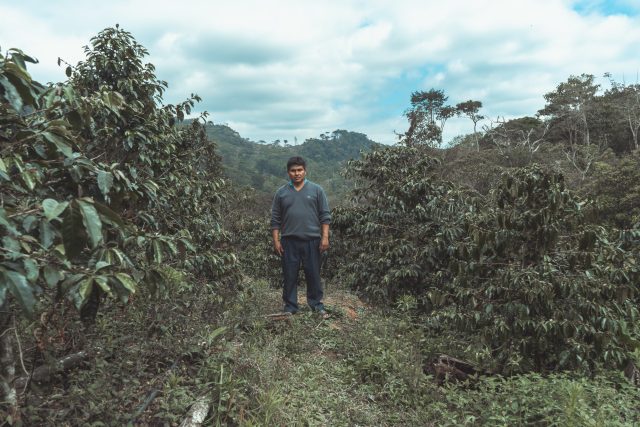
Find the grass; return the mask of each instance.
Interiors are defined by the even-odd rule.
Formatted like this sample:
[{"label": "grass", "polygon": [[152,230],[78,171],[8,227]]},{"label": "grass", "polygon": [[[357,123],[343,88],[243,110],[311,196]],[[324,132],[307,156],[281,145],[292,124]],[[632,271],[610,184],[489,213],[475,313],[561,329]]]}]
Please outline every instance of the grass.
[{"label": "grass", "polygon": [[[264,316],[280,308],[280,293],[263,282],[247,279],[225,294],[208,287],[183,289],[168,300],[139,299],[125,312],[104,310],[87,338],[92,348],[99,348],[91,365],[63,376],[50,385],[37,386],[24,397],[23,425],[178,425],[198,396],[208,396],[212,405],[205,425],[377,426],[410,425],[536,425],[581,426],[640,425],[639,391],[618,372],[605,372],[593,379],[574,374],[524,375],[507,378],[492,376],[477,378],[471,383],[437,385],[426,369],[432,355],[453,349],[450,338],[426,336],[405,311],[383,312],[366,306],[350,293],[331,286],[325,304],[332,317],[324,321],[306,308],[285,321],[268,321]],[[140,410],[153,394],[149,405]]]},{"label": "grass", "polygon": [[244,326],[231,345],[230,366],[237,385],[243,384],[245,397],[224,421],[240,425],[360,425],[364,426],[413,425],[638,425],[640,416],[635,408],[640,392],[626,381],[620,373],[608,372],[595,378],[585,378],[578,375],[558,374],[545,377],[535,374],[510,377],[481,377],[472,384],[455,384],[438,386],[424,368],[430,355],[443,351],[451,343],[441,337],[427,337],[402,313],[385,313],[367,307],[346,291],[334,290],[328,296],[326,305],[333,318],[323,321],[306,309],[288,321],[268,323],[261,317],[280,305],[279,293],[259,281],[250,285],[252,297],[268,302],[263,306],[248,305],[241,308],[251,322],[241,322]]}]

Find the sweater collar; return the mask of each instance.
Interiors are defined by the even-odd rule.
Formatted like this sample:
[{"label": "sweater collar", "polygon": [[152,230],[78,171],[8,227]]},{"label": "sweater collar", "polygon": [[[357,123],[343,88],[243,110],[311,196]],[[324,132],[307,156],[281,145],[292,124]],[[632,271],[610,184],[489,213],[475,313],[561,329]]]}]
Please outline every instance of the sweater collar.
[{"label": "sweater collar", "polygon": [[[288,184],[290,187],[295,189],[294,184],[293,186],[293,181],[290,179],[289,178]],[[303,184],[303,186],[306,185],[306,184],[308,180],[305,177]]]}]

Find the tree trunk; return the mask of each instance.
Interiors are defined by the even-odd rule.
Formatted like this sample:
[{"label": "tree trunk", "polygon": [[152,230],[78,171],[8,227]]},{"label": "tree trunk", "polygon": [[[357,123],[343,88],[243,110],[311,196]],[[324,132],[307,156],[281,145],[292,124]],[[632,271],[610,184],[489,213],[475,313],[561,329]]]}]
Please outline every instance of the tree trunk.
[{"label": "tree trunk", "polygon": [[640,128],[640,126],[636,127],[632,121],[632,119],[630,115],[629,114],[628,119],[629,127],[632,134],[634,146],[634,149],[638,150],[638,131]]},{"label": "tree trunk", "polygon": [[589,130],[588,125],[586,114],[587,113],[583,112],[582,117],[585,129],[585,141],[587,146],[590,145],[590,134]]},{"label": "tree trunk", "polygon": [[476,149],[479,153],[479,140],[476,129],[477,129],[477,121],[473,121],[474,125],[474,136],[476,147]]},{"label": "tree trunk", "polygon": [[[79,365],[89,357],[89,353],[85,351],[81,351],[67,356],[66,356],[52,365],[44,365],[39,367],[34,370],[31,376],[31,380],[37,383],[50,381],[52,376],[59,372],[64,372]],[[19,389],[24,388],[29,381],[29,377],[21,377],[15,380],[15,387]]]},{"label": "tree trunk", "polygon": [[15,375],[14,342],[14,333],[13,316],[10,310],[9,305],[6,300],[0,308],[0,390],[2,402],[9,407],[9,412],[13,415],[17,414],[17,396],[16,389],[13,383]]}]

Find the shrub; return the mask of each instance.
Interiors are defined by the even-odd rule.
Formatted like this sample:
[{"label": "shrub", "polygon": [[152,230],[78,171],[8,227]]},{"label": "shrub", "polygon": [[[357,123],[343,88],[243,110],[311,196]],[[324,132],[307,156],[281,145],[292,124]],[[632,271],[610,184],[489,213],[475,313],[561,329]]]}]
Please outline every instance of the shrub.
[{"label": "shrub", "polygon": [[[162,94],[167,84],[156,79],[153,65],[141,62],[147,52],[130,34],[116,26],[98,34],[85,49],[87,59],[74,67],[67,67],[68,82],[44,86],[32,80],[24,64],[36,61],[19,50],[11,49],[0,61],[0,235],[0,324],[5,331],[14,316],[23,313],[28,316],[52,310],[61,300],[70,299],[85,319],[93,319],[105,295],[125,302],[143,282],[160,290],[167,279],[165,264],[205,274],[215,282],[234,272],[235,256],[220,247],[226,236],[220,227],[217,205],[222,197],[221,169],[215,151],[198,122],[185,129],[176,128],[175,122],[184,118],[199,99],[195,94],[179,105],[162,105]],[[15,405],[15,394],[10,384],[2,383],[6,400]],[[12,345],[11,334],[4,334],[1,344],[8,352]]]},{"label": "shrub", "polygon": [[617,231],[592,223],[584,212],[587,203],[566,190],[561,174],[547,172],[536,166],[506,172],[486,198],[466,192],[432,174],[436,162],[425,148],[399,146],[376,151],[350,164],[350,170],[361,182],[354,195],[358,203],[335,211],[335,227],[350,246],[345,254],[353,263],[345,274],[350,284],[380,301],[392,302],[405,293],[416,296],[425,315],[425,326],[439,333],[464,333],[472,345],[492,356],[482,361],[487,367],[503,372],[515,372],[564,368],[595,368],[597,363],[621,367],[638,343],[638,266],[630,248],[637,247],[640,231],[631,232],[623,246]]}]

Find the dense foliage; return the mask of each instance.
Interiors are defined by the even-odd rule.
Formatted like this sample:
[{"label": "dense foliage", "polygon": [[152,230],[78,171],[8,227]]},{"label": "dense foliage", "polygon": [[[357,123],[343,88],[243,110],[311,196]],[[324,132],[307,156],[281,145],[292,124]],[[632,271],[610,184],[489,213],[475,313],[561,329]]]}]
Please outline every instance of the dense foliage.
[{"label": "dense foliage", "polygon": [[[168,84],[155,78],[153,65],[141,62],[147,52],[130,34],[116,26],[100,32],[85,49],[86,60],[66,70],[69,81],[45,86],[32,80],[24,63],[36,61],[18,50],[10,50],[0,60],[0,184],[2,196],[0,208],[0,231],[2,238],[0,257],[0,297],[2,324],[5,329],[17,312],[17,305],[26,316],[42,313],[53,314],[65,299],[72,300],[85,319],[93,319],[104,294],[125,302],[144,282],[157,292],[165,289],[167,265],[201,274],[214,282],[229,273],[235,262],[235,256],[219,248],[226,238],[220,226],[216,206],[222,196],[221,166],[213,143],[208,141],[201,125],[197,122],[179,130],[174,124],[189,112],[199,97],[193,96],[180,105],[162,105],[162,94]],[[5,399],[16,401],[11,386],[4,382]],[[4,347],[11,348],[10,335],[5,335]],[[38,341],[38,348],[45,351],[47,343]]]},{"label": "dense foliage", "polygon": [[349,164],[349,170],[362,184],[355,190],[356,204],[335,210],[335,225],[341,237],[347,241],[345,277],[355,287],[380,300],[392,302],[407,294],[414,296],[425,314],[425,324],[434,331],[465,335],[484,366],[504,372],[580,367],[591,368],[598,362],[622,367],[638,343],[638,284],[640,279],[636,255],[628,249],[638,243],[640,232],[636,230],[618,231],[589,222],[588,205],[566,189],[561,175],[534,166],[506,172],[485,198],[441,179],[435,173],[437,163],[428,147],[398,146],[372,152]]}]

